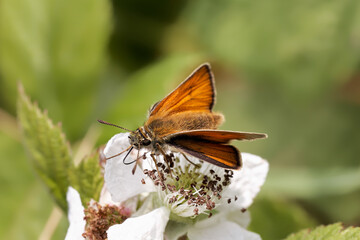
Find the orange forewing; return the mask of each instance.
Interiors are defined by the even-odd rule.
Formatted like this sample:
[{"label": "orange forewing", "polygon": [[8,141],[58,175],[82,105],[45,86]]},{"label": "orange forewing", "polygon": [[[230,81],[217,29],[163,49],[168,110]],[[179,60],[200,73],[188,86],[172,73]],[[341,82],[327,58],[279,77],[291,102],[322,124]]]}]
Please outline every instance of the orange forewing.
[{"label": "orange forewing", "polygon": [[223,168],[238,169],[241,167],[241,156],[237,149],[234,146],[217,143],[199,139],[195,139],[190,137],[182,136],[178,136],[168,140],[167,144],[168,144],[185,153],[187,153],[205,161]]},{"label": "orange forewing", "polygon": [[210,112],[214,104],[215,92],[212,73],[208,64],[204,64],[197,69],[183,82],[172,92],[167,96],[159,102],[154,105],[150,111],[150,113],[148,121],[151,121],[154,116],[156,118],[161,117],[165,117],[176,113],[188,111],[205,112]]},{"label": "orange forewing", "polygon": [[188,138],[200,139],[206,141],[214,142],[219,143],[227,143],[232,140],[251,140],[263,138],[265,138],[268,136],[265,134],[259,133],[239,132],[233,131],[213,130],[207,129],[205,130],[197,130],[180,132],[172,134],[167,136],[168,139],[177,137],[178,136],[185,136]]}]

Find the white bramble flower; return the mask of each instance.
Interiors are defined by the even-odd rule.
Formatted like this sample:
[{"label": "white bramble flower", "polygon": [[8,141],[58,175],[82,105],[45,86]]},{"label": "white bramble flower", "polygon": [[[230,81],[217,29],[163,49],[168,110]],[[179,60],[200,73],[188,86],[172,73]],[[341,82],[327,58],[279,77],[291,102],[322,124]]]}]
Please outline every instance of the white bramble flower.
[{"label": "white bramble flower", "polygon": [[[127,239],[162,239],[169,219],[171,223],[171,227],[166,228],[165,236],[169,239],[175,239],[186,234],[189,239],[223,239],[227,240],[238,239],[261,239],[258,234],[247,231],[246,228],[250,220],[248,212],[244,212],[251,204],[264,182],[268,171],[268,164],[266,160],[251,154],[241,153],[243,164],[241,170],[235,171],[227,170],[208,163],[200,161],[196,158],[178,153],[167,152],[166,161],[162,155],[156,156],[156,166],[148,151],[142,150],[132,150],[124,161],[127,152],[119,154],[130,146],[127,133],[120,133],[111,138],[103,152],[108,159],[105,168],[105,183],[114,201],[121,202],[138,195],[148,193],[148,197],[152,199],[150,207],[137,213],[135,218],[130,218],[120,225],[130,222],[135,226],[135,232],[139,232],[144,227],[149,234],[157,230],[158,238],[131,238],[129,234]],[[137,168],[133,175],[134,165],[123,164],[137,160]],[[117,232],[111,227],[108,233]],[[156,218],[150,214],[157,214],[161,219]],[[123,234],[127,233],[123,225]],[[151,227],[156,228],[151,231]]]},{"label": "white bramble flower", "polygon": [[[102,194],[99,203],[92,201],[86,209],[83,207],[79,193],[74,188],[69,187],[67,194],[67,199],[69,207],[68,217],[70,224],[66,235],[65,240],[104,239],[112,240],[125,239],[142,239],[147,240],[158,239],[162,239],[169,214],[166,208],[159,208],[141,216],[129,218],[134,210],[136,199],[132,199],[126,202],[126,207],[122,204],[116,203],[109,199],[106,192]],[[117,224],[118,221],[122,224]]]}]

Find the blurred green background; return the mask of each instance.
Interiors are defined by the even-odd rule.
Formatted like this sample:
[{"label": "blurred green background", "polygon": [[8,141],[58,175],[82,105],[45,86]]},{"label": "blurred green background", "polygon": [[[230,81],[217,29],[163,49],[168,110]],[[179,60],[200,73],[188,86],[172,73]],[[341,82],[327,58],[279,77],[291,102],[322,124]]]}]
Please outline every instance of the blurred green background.
[{"label": "blurred green background", "polygon": [[204,62],[210,62],[216,79],[217,99],[215,110],[222,112],[227,120],[221,129],[261,132],[267,133],[270,138],[249,143],[243,142],[234,143],[241,151],[254,153],[268,159],[270,166],[268,178],[261,192],[250,209],[252,220],[250,229],[259,233],[265,239],[280,239],[303,228],[340,221],[348,225],[360,225],[360,2],[356,0],[308,0],[298,1],[280,0],[168,1],[162,0],[154,2],[143,0],[126,1],[86,0],[1,0],[0,5],[0,183],[1,190],[0,207],[0,239],[64,239],[67,227],[66,215],[62,217],[59,224],[51,218],[54,204],[34,172],[24,150],[16,118],[17,83],[21,81],[26,91],[55,122],[60,122],[76,153],[85,135],[99,147],[119,130],[99,124],[95,120],[102,119],[132,129],[141,125],[151,104],[162,98],[198,66]]}]

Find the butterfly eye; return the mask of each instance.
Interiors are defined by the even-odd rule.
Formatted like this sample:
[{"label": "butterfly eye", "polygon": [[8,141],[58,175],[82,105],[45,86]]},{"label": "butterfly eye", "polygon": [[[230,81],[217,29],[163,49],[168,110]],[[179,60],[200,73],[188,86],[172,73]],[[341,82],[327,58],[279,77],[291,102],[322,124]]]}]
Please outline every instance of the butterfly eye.
[{"label": "butterfly eye", "polygon": [[142,145],[145,146],[147,146],[151,144],[151,141],[148,139],[146,139],[142,141]]}]

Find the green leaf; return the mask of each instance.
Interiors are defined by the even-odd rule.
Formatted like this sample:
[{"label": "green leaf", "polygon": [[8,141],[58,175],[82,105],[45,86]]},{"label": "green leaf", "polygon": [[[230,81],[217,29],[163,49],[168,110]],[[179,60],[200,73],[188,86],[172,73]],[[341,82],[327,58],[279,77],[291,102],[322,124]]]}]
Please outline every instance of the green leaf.
[{"label": "green leaf", "polygon": [[80,194],[84,207],[92,199],[99,200],[100,193],[103,185],[103,177],[101,169],[99,162],[99,153],[97,150],[96,152],[82,160],[78,166],[70,174],[70,180],[71,184]]},{"label": "green leaf", "polygon": [[292,234],[285,239],[288,240],[314,240],[318,239],[325,240],[348,240],[346,239],[356,240],[360,239],[360,228],[358,227],[351,227],[344,229],[344,228],[341,223],[337,223],[326,226],[320,226],[311,231],[307,229],[301,231],[295,234]]},{"label": "green leaf", "polygon": [[49,190],[56,202],[63,210],[67,210],[66,194],[69,184],[68,175],[68,171],[74,167],[71,160],[70,149],[65,137],[59,125],[55,126],[45,112],[42,112],[37,105],[32,103],[25,93],[21,86],[19,88],[18,111],[18,117],[23,133],[25,145],[31,157],[34,166],[38,174]]}]

